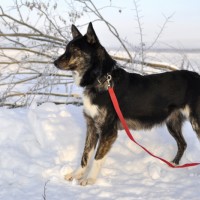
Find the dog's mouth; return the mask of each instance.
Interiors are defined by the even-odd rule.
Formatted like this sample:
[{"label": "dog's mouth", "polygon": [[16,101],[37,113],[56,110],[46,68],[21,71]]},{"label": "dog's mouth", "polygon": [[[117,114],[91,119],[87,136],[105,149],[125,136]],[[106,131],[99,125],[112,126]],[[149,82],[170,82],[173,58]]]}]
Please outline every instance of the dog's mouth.
[{"label": "dog's mouth", "polygon": [[76,64],[70,64],[67,66],[67,70],[71,70],[72,71],[76,69],[77,68]]},{"label": "dog's mouth", "polygon": [[66,63],[68,64],[64,63],[61,63],[56,60],[54,63],[54,64],[58,69],[63,70],[71,70],[71,71],[75,70],[77,66],[75,65],[77,64],[72,64]]}]

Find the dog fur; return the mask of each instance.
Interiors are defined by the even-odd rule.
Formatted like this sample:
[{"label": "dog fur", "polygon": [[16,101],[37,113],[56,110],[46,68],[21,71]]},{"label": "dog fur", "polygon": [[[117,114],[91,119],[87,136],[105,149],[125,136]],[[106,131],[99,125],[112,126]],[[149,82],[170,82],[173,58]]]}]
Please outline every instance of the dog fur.
[{"label": "dog fur", "polygon": [[[188,119],[197,135],[200,139],[200,77],[197,73],[184,70],[163,73],[143,76],[135,73],[128,73],[117,64],[109,55],[105,49],[100,43],[91,23],[90,22],[86,34],[82,35],[76,27],[72,24],[72,32],[73,40],[68,43],[65,53],[58,58],[54,63],[57,68],[64,70],[72,70],[76,84],[84,88],[83,99],[84,109],[84,114],[87,125],[87,132],[85,144],[80,167],[72,173],[65,176],[65,179],[70,181],[74,179],[78,180],[80,185],[94,184],[107,154],[117,137],[117,130],[122,128],[109,96],[107,89],[107,83],[106,78],[107,74],[112,76],[111,84],[114,88],[122,112],[130,128],[134,130],[145,129],[149,129],[156,125],[160,125],[166,123],[169,133],[173,136],[177,143],[178,149],[177,153],[172,162],[178,165],[187,145],[181,131],[183,122]],[[96,153],[90,171],[88,165],[96,148]]]}]

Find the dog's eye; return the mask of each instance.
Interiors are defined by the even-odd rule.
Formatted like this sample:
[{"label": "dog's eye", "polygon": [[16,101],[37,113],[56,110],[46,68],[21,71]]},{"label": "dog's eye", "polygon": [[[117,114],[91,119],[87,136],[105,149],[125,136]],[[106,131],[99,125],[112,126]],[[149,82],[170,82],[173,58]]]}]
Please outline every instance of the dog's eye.
[{"label": "dog's eye", "polygon": [[74,51],[78,51],[78,48],[74,47],[73,50]]},{"label": "dog's eye", "polygon": [[72,53],[76,48],[74,44],[71,44],[69,48],[69,49]]},{"label": "dog's eye", "polygon": [[69,50],[71,51],[74,47],[74,45],[72,44],[69,45]]},{"label": "dog's eye", "polygon": [[71,53],[77,53],[81,51],[76,47],[72,48],[71,48],[70,52],[71,50]]}]

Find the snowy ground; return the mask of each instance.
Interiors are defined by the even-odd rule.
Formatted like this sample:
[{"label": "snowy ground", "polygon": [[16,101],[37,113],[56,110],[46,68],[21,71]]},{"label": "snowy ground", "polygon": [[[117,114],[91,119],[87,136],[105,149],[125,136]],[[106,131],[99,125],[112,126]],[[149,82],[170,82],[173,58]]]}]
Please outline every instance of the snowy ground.
[{"label": "snowy ground", "polygon": [[[149,200],[153,199],[164,200],[177,200],[181,199],[188,200],[199,200],[200,167],[196,167],[185,169],[172,169],[159,161],[149,156],[127,138],[124,131],[121,131],[117,140],[108,156],[107,160],[95,185],[83,187],[78,185],[74,182],[66,182],[63,178],[64,174],[71,171],[78,166],[83,148],[85,135],[85,125],[82,113],[82,107],[55,105],[51,103],[46,103],[38,107],[34,106],[28,109],[23,108],[10,110],[1,108],[0,112],[0,200],[23,200],[27,199],[32,200],[77,200],[88,199],[95,200],[99,199],[132,200],[136,199]],[[174,141],[167,132],[166,127],[155,128],[150,131],[144,132],[133,132],[135,138],[154,153],[163,157],[168,160],[172,159],[176,152],[176,146]],[[184,135],[188,142],[188,148],[181,162],[200,161],[200,144],[189,123],[186,123],[184,127]]]}]

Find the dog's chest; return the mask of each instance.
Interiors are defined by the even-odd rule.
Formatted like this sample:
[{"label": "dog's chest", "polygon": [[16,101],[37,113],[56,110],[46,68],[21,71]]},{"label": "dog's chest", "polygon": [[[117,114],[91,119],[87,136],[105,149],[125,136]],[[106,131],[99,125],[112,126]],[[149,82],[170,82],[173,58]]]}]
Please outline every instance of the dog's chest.
[{"label": "dog's chest", "polygon": [[90,97],[88,95],[84,94],[83,96],[83,100],[84,112],[89,116],[93,118],[97,116],[99,114],[99,110],[97,105],[92,104],[91,101]]}]

